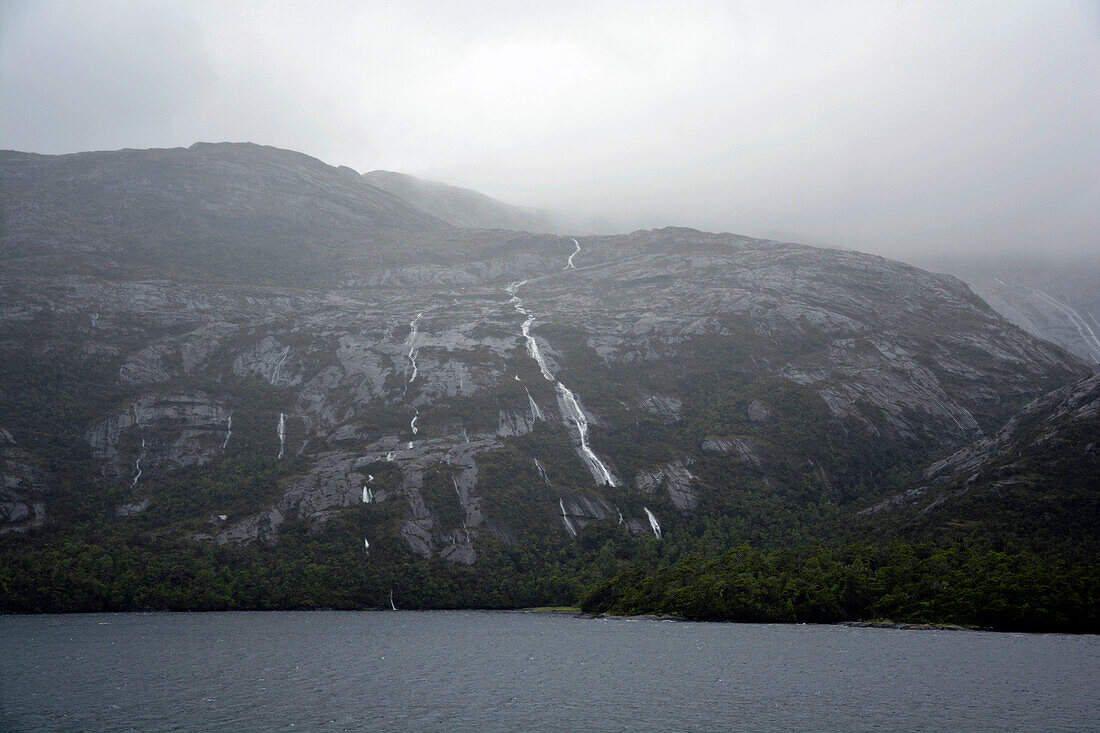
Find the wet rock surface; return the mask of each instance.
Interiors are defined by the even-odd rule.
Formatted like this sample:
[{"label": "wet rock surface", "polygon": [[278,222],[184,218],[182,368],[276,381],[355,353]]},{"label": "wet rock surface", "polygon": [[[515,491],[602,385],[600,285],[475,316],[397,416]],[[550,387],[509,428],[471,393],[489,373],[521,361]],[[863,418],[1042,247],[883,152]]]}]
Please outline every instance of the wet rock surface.
[{"label": "wet rock surface", "polygon": [[[5,348],[26,362],[63,352],[96,377],[77,426],[94,473],[117,495],[118,517],[154,516],[166,506],[157,496],[217,473],[221,482],[237,465],[270,472],[268,487],[248,510],[193,535],[217,543],[271,542],[291,518],[319,528],[343,511],[361,511],[363,482],[375,475],[372,506],[403,506],[395,526],[411,553],[469,564],[488,537],[509,543],[522,529],[494,518],[485,497],[507,494],[513,482],[487,470],[504,450],[525,452],[553,473],[553,490],[522,521],[562,532],[620,518],[640,536],[652,532],[642,502],[663,517],[700,510],[710,491],[734,490],[716,477],[741,465],[761,475],[763,451],[822,484],[822,501],[846,501],[844,479],[829,479],[837,459],[814,441],[785,439],[792,426],[806,425],[838,442],[877,441],[920,459],[996,433],[1017,406],[1087,371],[1077,359],[1003,321],[960,281],[870,255],[672,228],[606,238],[458,229],[361,179],[301,155],[250,146],[197,146],[186,151],[146,151],[57,157],[0,154],[0,172],[6,191],[0,324]],[[7,455],[0,520],[10,528],[38,521],[50,505],[50,476],[35,472],[33,451]],[[529,316],[529,331],[553,379],[547,379],[522,331]],[[194,510],[204,523],[223,509],[211,500]],[[611,490],[634,491],[629,506]],[[276,430],[285,416],[285,452]],[[561,386],[575,396],[579,420]],[[453,496],[459,510],[441,509]]]},{"label": "wet rock surface", "polygon": [[982,438],[930,465],[913,487],[865,508],[860,513],[866,516],[901,514],[920,527],[968,522],[973,525],[1003,522],[1011,524],[1042,523],[1064,541],[1087,538],[1100,511],[1100,496],[1095,478],[1100,475],[1100,377],[1100,371],[1030,402],[997,432]]}]

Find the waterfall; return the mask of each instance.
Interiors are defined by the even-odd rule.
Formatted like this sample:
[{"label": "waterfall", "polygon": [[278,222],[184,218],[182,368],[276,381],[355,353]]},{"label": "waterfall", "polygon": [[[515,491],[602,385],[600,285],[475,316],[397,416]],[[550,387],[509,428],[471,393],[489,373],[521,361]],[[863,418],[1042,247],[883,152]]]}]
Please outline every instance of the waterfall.
[{"label": "waterfall", "polygon": [[582,452],[594,477],[599,482],[605,483],[613,487],[617,485],[614,478],[606,466],[591,449],[588,443],[588,422],[580,406],[573,393],[558,381],[556,387],[567,412],[567,416],[576,425],[579,435]]},{"label": "waterfall", "polygon": [[[518,289],[528,281],[524,280],[511,283],[506,289],[517,312],[526,316],[521,331],[526,341],[528,354],[536,361],[544,378],[554,383],[563,407],[563,413],[577,428],[582,454],[596,482],[606,484],[613,487],[617,485],[616,480],[607,467],[592,450],[588,443],[588,422],[574,394],[554,378],[547,365],[536,341],[530,332],[530,328],[535,319],[534,315],[524,308],[518,294]],[[532,398],[531,403],[537,409]]]},{"label": "waterfall", "polygon": [[[527,283],[527,280],[511,283],[505,291],[511,296],[511,302],[517,311],[527,317],[521,327],[521,331],[526,343],[527,351],[530,357],[536,361],[544,378],[549,381],[554,381],[554,377],[549,370],[537,342],[531,334],[530,329],[536,317],[522,306],[522,302],[517,294],[518,288]],[[517,382],[520,377],[516,376]]]},{"label": "waterfall", "polygon": [[419,412],[417,408],[413,417],[410,424],[411,431],[414,436],[418,433],[418,429],[416,423],[419,417]]},{"label": "waterfall", "polygon": [[277,428],[277,433],[280,443],[280,448],[277,460],[281,460],[283,458],[285,450],[285,439],[286,435],[285,418],[284,413],[280,412],[279,420]]},{"label": "waterfall", "polygon": [[535,320],[534,316],[528,313],[526,319],[521,327],[521,331],[526,341],[528,354],[535,360],[539,367],[543,377],[548,381],[554,381],[554,377],[550,371],[539,346],[536,340],[530,333],[530,328]]},{"label": "waterfall", "polygon": [[395,458],[395,454],[392,450],[386,454],[386,461],[389,462],[393,462]]},{"label": "waterfall", "polygon": [[544,468],[540,462],[536,457],[534,462],[539,473],[542,478],[547,485],[551,485],[547,474]]},{"label": "waterfall", "polygon": [[576,269],[573,261],[575,256],[582,250],[579,244],[576,239],[572,239],[573,242],[576,248],[575,250],[569,257],[566,266],[562,269]]},{"label": "waterfall", "polygon": [[648,507],[643,507],[645,512],[647,515],[653,532],[656,538],[660,540],[662,536],[662,531],[659,523],[656,517]]},{"label": "waterfall", "polygon": [[391,606],[391,610],[395,611],[397,610],[393,600],[393,591],[391,587],[389,598]]},{"label": "waterfall", "polygon": [[228,443],[232,434],[232,413],[231,411],[228,417],[226,429],[227,433],[222,446],[222,451],[226,450]]},{"label": "waterfall", "polygon": [[368,504],[373,502],[373,492],[368,486],[364,485],[362,488],[362,503]]},{"label": "waterfall", "polygon": [[541,410],[533,399],[529,391],[525,385],[525,391],[529,399],[529,405],[533,419],[541,420],[545,420]]},{"label": "waterfall", "polygon": [[419,312],[410,324],[410,333],[406,342],[410,347],[407,357],[410,363],[412,370],[411,376],[406,383],[406,387],[414,381],[418,374],[418,368],[416,362],[417,351],[416,342],[416,338],[418,333],[417,324],[423,314]]},{"label": "waterfall", "polygon": [[364,537],[364,544],[365,550],[369,552],[369,550],[370,544],[368,539]]},{"label": "waterfall", "polygon": [[142,475],[141,462],[145,452],[146,442],[144,438],[142,438],[141,445],[141,449],[135,463],[135,474],[133,477],[130,487],[132,489],[136,486],[141,475]]},{"label": "waterfall", "polygon": [[274,386],[278,376],[279,372],[289,353],[290,348],[289,344],[284,350],[281,357],[273,369],[272,374],[269,382]]},{"label": "waterfall", "polygon": [[576,537],[577,533],[576,529],[567,515],[564,505],[563,500],[559,498],[559,505],[561,509],[562,517],[567,530],[570,532],[571,536]]}]

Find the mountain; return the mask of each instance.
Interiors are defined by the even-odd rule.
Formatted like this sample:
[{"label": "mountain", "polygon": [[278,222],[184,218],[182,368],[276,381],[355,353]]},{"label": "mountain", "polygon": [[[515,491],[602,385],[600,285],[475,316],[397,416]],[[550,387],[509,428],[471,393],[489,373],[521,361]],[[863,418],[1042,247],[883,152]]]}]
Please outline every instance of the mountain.
[{"label": "mountain", "polygon": [[382,189],[456,227],[476,229],[501,229],[532,232],[561,233],[561,228],[548,213],[506,204],[474,191],[418,178],[404,174],[380,170],[362,174],[365,181],[378,188]]},{"label": "mountain", "polygon": [[1032,256],[1002,254],[997,256],[937,257],[926,262],[929,269],[951,273],[965,280],[975,292],[1007,319],[1032,334],[1061,346],[1091,364],[1100,363],[1100,258],[1084,256],[1042,259]]},{"label": "mountain", "polygon": [[4,259],[27,273],[96,275],[113,279],[165,277],[180,281],[262,284],[285,286],[322,285],[333,280],[355,257],[404,258],[453,228],[415,206],[367,183],[351,168],[334,168],[304,154],[249,144],[198,144],[186,149],[132,150],[53,156],[0,152]]},{"label": "mountain", "polygon": [[[403,607],[512,606],[576,601],[586,588],[638,564],[667,564],[692,554],[714,555],[745,541],[760,547],[823,543],[869,519],[856,512],[905,490],[933,462],[998,429],[1026,403],[1090,373],[1082,361],[1008,323],[955,278],[865,254],[673,228],[594,238],[457,227],[420,196],[404,198],[354,173],[296,153],[250,145],[197,145],[187,149],[48,156],[0,153],[4,229],[0,239],[0,455],[3,474],[0,581],[12,610],[78,610],[143,607],[252,608],[387,606],[391,589]],[[60,562],[66,582],[46,581]]]},{"label": "mountain", "polygon": [[1046,543],[1096,547],[1095,522],[1100,510],[1100,371],[1029,403],[997,432],[982,438],[928,467],[915,487],[862,511],[864,515],[901,514],[908,532],[915,534],[982,533],[1022,543],[1035,538]]},{"label": "mountain", "polygon": [[948,623],[1001,629],[1097,631],[1100,627],[1096,599],[1100,593],[1096,524],[1100,511],[1100,487],[1096,480],[1100,466],[1100,371],[1031,402],[994,434],[980,438],[927,468],[908,489],[858,512],[866,521],[847,528],[850,535],[841,542],[763,549],[742,545],[704,560],[697,556],[654,567],[636,567],[591,588],[582,603],[589,613],[668,614],[700,619],[769,622],[837,622],[875,618],[922,624]]}]

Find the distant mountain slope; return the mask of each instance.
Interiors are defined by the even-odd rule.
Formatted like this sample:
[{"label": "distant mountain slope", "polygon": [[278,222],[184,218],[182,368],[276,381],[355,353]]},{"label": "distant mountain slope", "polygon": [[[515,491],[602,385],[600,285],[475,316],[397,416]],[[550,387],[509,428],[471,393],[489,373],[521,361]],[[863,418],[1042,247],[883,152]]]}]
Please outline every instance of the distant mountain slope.
[{"label": "distant mountain slope", "polygon": [[558,233],[562,230],[548,213],[506,204],[472,190],[421,179],[404,174],[380,170],[364,173],[363,178],[369,183],[394,195],[455,227],[475,229],[501,229],[531,232]]},{"label": "distant mountain slope", "polygon": [[1064,258],[1054,254],[1047,258],[1006,254],[997,255],[958,257],[940,257],[924,263],[931,269],[950,273],[963,279],[1001,315],[1030,333],[1062,346],[1093,365],[1100,362],[1100,256]]},{"label": "distant mountain slope", "polygon": [[187,280],[293,285],[326,282],[344,267],[345,260],[369,250],[374,257],[408,257],[427,236],[436,239],[452,227],[403,200],[366,182],[353,169],[332,167],[301,153],[250,144],[198,143],[186,149],[129,150],[50,156],[0,151],[0,212],[4,226],[0,257],[41,273],[82,272],[139,277],[164,276]]},{"label": "distant mountain slope", "polygon": [[1011,538],[1039,538],[1049,544],[1087,545],[1097,550],[1096,524],[1100,517],[1100,371],[1033,401],[994,434],[982,438],[927,468],[919,486],[865,510],[864,514],[891,513],[901,516],[911,531]]}]

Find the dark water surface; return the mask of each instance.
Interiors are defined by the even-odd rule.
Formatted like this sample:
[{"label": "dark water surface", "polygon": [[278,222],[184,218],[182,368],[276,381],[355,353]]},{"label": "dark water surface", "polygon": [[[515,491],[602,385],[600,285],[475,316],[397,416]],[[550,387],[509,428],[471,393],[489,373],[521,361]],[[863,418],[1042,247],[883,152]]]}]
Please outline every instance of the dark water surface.
[{"label": "dark water surface", "polygon": [[0,617],[0,727],[4,730],[427,730],[431,731],[676,730],[710,731],[871,730],[1095,730],[1100,728],[1100,641],[1097,637],[861,629],[826,626],[754,625],[577,619],[566,616],[497,612],[289,612],[285,613],[123,614]]}]

